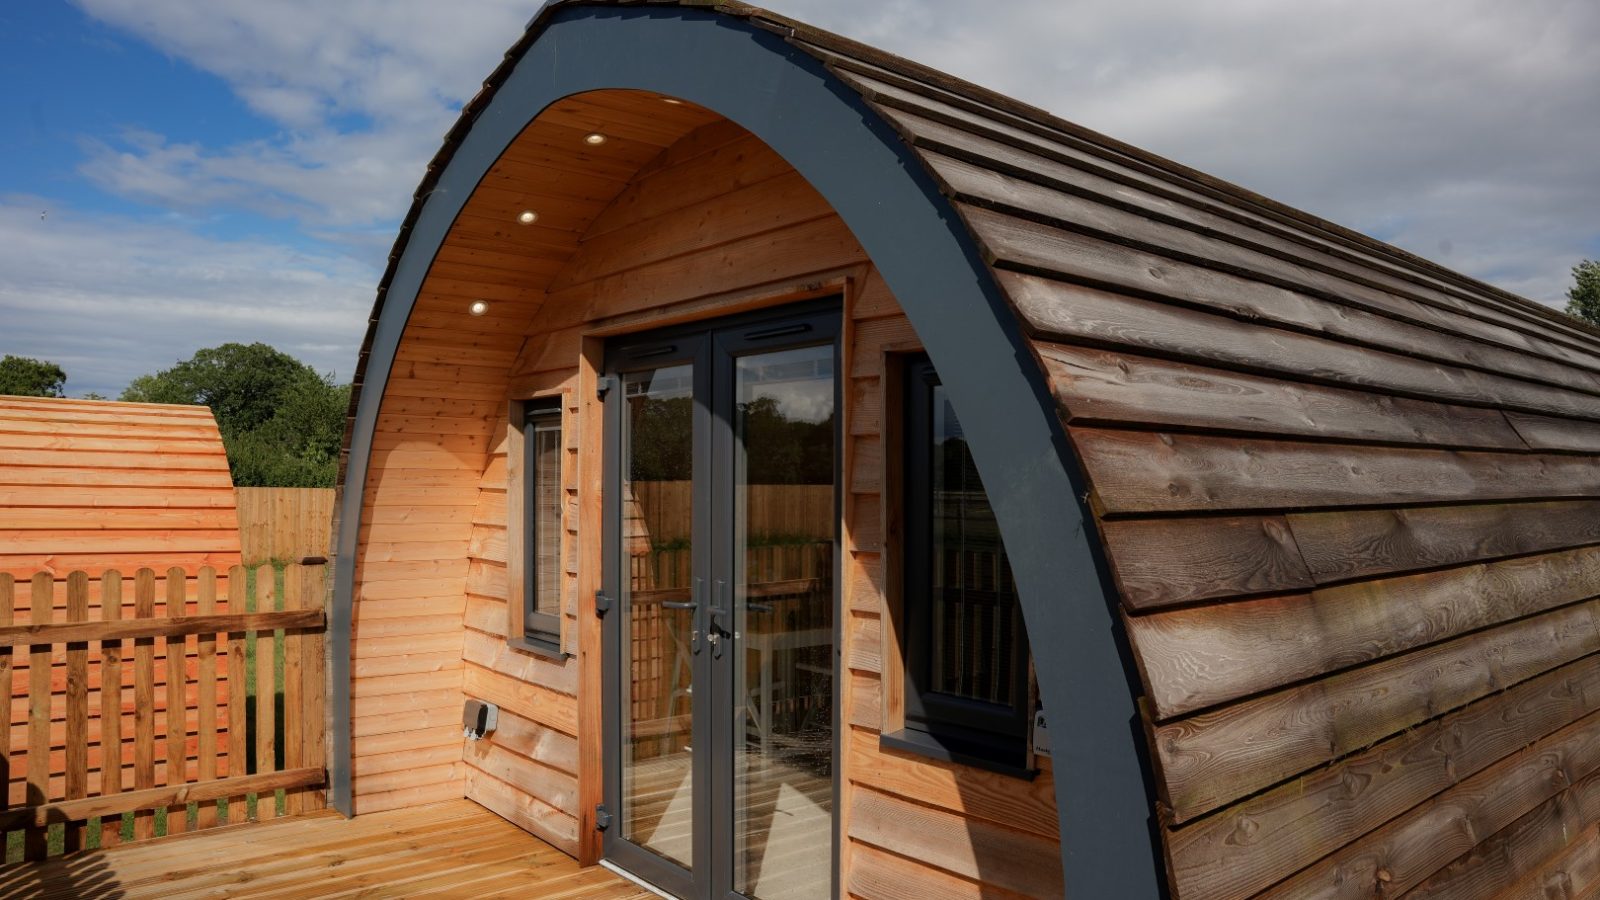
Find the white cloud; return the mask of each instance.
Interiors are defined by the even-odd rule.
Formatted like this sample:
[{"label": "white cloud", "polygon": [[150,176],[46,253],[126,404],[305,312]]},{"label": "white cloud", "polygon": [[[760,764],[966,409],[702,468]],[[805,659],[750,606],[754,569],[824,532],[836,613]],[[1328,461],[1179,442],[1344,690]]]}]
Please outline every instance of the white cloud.
[{"label": "white cloud", "polygon": [[174,144],[161,137],[133,131],[115,143],[93,142],[82,174],[118,195],[181,209],[234,205],[328,229],[397,226],[424,167],[462,105],[476,90],[530,15],[527,2],[440,3],[435,0],[274,0],[215,0],[199,5],[187,0],[78,0],[86,12],[226,81],[249,108],[284,129],[274,139],[219,146]]},{"label": "white cloud", "polygon": [[[1600,5],[1586,0],[1416,0],[1399,4],[1375,0],[1078,2],[1027,0],[976,5],[967,0],[772,0],[779,11],[943,69],[1540,300],[1559,305],[1572,263],[1600,251],[1600,18]],[[228,145],[187,143],[138,129],[88,142],[82,174],[111,192],[181,214],[166,225],[82,220],[54,212],[43,224],[26,204],[0,206],[0,349],[58,359],[70,370],[72,391],[117,389],[129,378],[224,340],[263,339],[348,377],[383,253],[440,138],[536,9],[534,0],[441,3],[436,0],[209,0],[75,0],[90,14],[224,80],[247,106],[278,126],[276,135]],[[194,237],[182,218],[240,209],[287,219],[327,252],[307,254],[264,242],[220,242]]]},{"label": "white cloud", "polygon": [[0,198],[0,352],[48,359],[62,365],[69,375],[68,392],[77,396],[89,390],[114,397],[134,377],[167,367],[201,348],[231,342],[266,342],[344,380],[350,377],[378,272],[338,253],[303,253],[279,244],[249,241],[218,241],[197,237],[185,228],[106,216],[87,217],[53,207],[36,198]]},{"label": "white cloud", "polygon": [[1600,55],[1600,4],[1578,0],[1411,0],[1405,3],[1347,0],[1096,3],[1031,0],[975,5],[965,0],[896,0],[867,12],[852,0],[775,0],[777,9],[1012,95],[1071,120],[1339,222],[1545,302],[1559,304],[1573,262],[1600,249]]}]

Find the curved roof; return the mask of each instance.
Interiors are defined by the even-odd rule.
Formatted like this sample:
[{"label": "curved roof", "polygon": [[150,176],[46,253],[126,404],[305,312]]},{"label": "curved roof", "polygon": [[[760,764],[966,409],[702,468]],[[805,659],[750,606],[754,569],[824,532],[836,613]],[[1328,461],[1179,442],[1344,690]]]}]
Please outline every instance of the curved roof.
[{"label": "curved roof", "polygon": [[[1040,659],[1041,686],[1059,744],[1082,740],[1083,758],[1057,762],[1068,882],[1110,857],[1082,854],[1104,809],[1071,792],[1100,779],[1128,791],[1111,749],[1129,745],[1076,732],[1137,728],[1148,741],[1153,795],[1124,798],[1146,809],[1155,801],[1170,887],[1178,897],[1448,893],[1467,879],[1518,878],[1548,857],[1549,829],[1600,774],[1599,664],[1600,564],[1600,332],[1547,308],[972,85],[742,4],[551,4],[465,110],[422,182],[384,278],[356,381],[358,400],[396,274],[429,201],[479,120],[492,122],[500,92],[556,23],[721,16],[788,48],[790,63],[850,91],[870,133],[911,163],[928,211],[950,218],[979,283],[941,308],[884,270],[967,415],[997,385],[978,373],[1017,367],[1027,382],[993,398],[1019,415],[973,431],[974,448],[1018,564],[1031,634],[1059,637],[1067,660]],[[981,365],[946,322],[982,307],[1010,336]],[[1123,659],[1134,668],[1140,723],[1127,722],[1127,697],[1094,710],[1081,695],[1115,685],[1106,668]],[[849,208],[840,212],[876,261],[884,246]],[[1029,443],[1030,407],[1051,421],[1043,444]],[[1052,448],[1049,465],[1000,444]],[[1112,601],[1112,621],[1095,619],[1102,586]]]},{"label": "curved roof", "polygon": [[0,571],[23,579],[43,570],[61,577],[79,569],[94,577],[111,567],[130,574],[136,569],[181,567],[192,573],[207,565],[222,570],[241,561],[233,487],[221,437],[209,408],[64,399],[4,396],[0,398]]}]

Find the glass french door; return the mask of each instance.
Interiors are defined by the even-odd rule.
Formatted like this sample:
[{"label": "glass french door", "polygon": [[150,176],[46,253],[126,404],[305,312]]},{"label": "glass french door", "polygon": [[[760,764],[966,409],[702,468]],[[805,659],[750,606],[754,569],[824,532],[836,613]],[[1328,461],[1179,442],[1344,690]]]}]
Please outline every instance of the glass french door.
[{"label": "glass french door", "polygon": [[838,430],[838,305],[830,302],[617,340],[607,353],[606,571],[604,577],[606,777],[606,858],[680,897],[823,900],[834,895]]}]

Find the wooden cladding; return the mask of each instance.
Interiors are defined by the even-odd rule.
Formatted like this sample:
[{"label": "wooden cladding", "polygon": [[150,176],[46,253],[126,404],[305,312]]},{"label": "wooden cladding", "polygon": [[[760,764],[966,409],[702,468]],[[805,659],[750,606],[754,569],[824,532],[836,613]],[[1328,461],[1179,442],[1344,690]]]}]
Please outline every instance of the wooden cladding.
[{"label": "wooden cladding", "polygon": [[42,570],[63,576],[76,569],[95,577],[108,568],[129,572],[146,565],[164,573],[169,567],[182,567],[190,579],[202,565],[222,571],[242,560],[232,484],[222,440],[209,408],[52,398],[0,397],[0,571],[24,579]]},{"label": "wooden cladding", "polygon": [[[323,701],[325,691],[323,566],[248,569],[236,566],[221,574],[206,566],[190,580],[181,568],[159,573],[143,568],[126,577],[113,568],[92,579],[86,572],[70,572],[63,580],[42,572],[24,582],[0,572],[0,680],[11,686],[11,724],[0,732],[11,775],[0,814],[0,832],[20,831],[26,859],[243,821],[321,808],[325,768]],[[64,615],[56,612],[56,595],[65,596]]]},{"label": "wooden cladding", "polygon": [[1470,283],[1086,137],[869,62],[823,52],[838,74],[866,95],[923,157],[973,234],[1021,318],[1085,476],[1141,682],[1170,884],[1177,900],[1249,897],[1530,896],[1570,875],[1575,886],[1596,845],[1595,669],[1600,643],[1600,345],[1584,330]]}]

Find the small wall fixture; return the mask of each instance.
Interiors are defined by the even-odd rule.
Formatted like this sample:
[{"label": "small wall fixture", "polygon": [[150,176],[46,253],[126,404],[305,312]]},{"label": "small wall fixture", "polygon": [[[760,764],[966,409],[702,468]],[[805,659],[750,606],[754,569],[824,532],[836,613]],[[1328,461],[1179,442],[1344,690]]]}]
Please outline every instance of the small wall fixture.
[{"label": "small wall fixture", "polygon": [[489,305],[485,300],[475,300],[469,306],[468,310],[471,315],[476,316],[482,316],[487,312]]},{"label": "small wall fixture", "polygon": [[529,210],[523,210],[517,217],[517,221],[521,224],[526,225],[530,225],[534,223],[538,220],[538,215],[535,211]]},{"label": "small wall fixture", "polygon": [[607,138],[604,134],[597,132],[588,134],[585,138],[585,142],[591,145],[599,145],[605,143]]},{"label": "small wall fixture", "polygon": [[497,729],[498,709],[494,704],[470,698],[464,703],[463,720],[463,737],[475,741],[480,740]]}]

